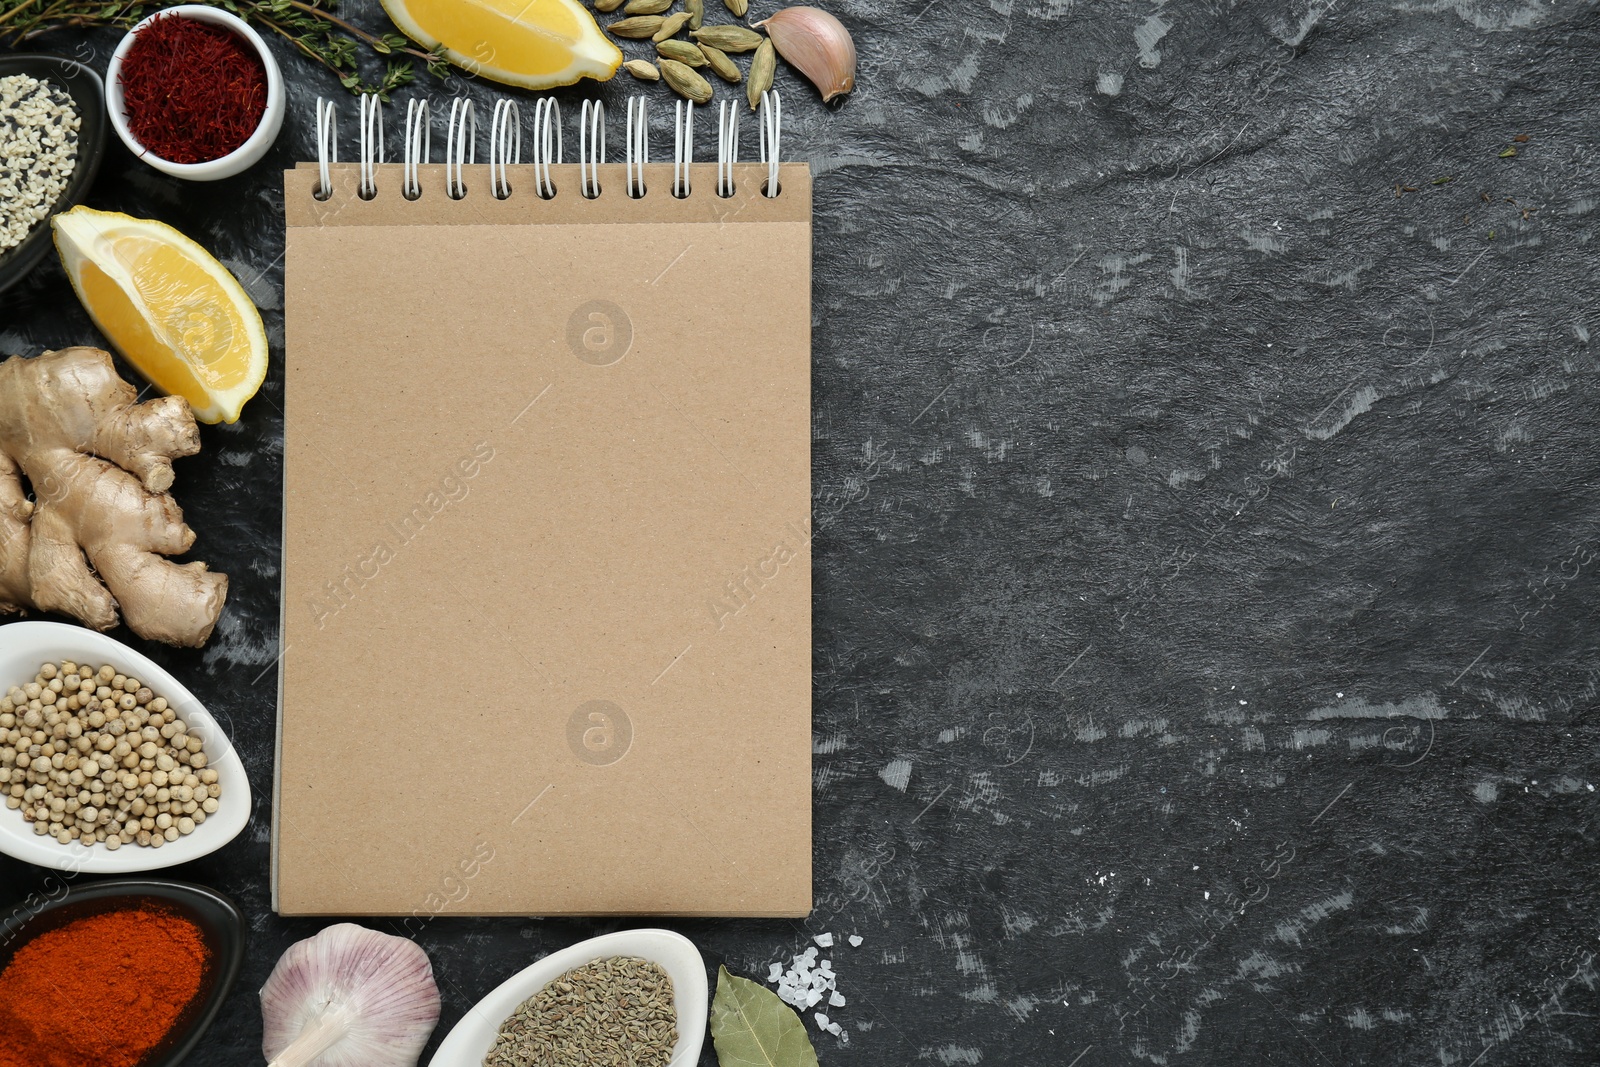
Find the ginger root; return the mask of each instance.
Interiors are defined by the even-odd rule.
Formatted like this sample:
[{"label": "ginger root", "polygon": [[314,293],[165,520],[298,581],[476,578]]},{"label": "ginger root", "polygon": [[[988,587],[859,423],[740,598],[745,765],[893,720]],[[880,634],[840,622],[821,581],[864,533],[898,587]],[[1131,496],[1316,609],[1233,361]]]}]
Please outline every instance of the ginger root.
[{"label": "ginger root", "polygon": [[29,358],[15,356],[0,363],[0,614],[32,608],[69,614],[100,631],[117,625],[119,605],[129,627],[142,637],[195,648],[206,642],[220,614],[226,594],[228,578],[197,562],[179,566],[161,557],[186,552],[196,539],[168,492],[174,480],[171,459],[199,452],[199,433],[187,401],[173,395],[139,403],[135,389],[117,375],[108,352],[80,346]]}]

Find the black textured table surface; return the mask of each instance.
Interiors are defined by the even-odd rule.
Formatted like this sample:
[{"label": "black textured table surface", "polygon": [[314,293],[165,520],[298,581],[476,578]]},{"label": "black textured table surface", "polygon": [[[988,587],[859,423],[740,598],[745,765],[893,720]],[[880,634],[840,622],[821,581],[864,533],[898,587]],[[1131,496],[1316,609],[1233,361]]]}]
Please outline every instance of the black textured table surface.
[{"label": "black textured table surface", "polygon": [[[860,90],[832,111],[786,70],[787,153],[815,167],[815,914],[808,922],[674,921],[716,963],[758,978],[825,930],[866,940],[833,950],[849,1040],[815,1036],[822,1064],[1592,1064],[1600,1051],[1596,823],[1600,502],[1596,362],[1600,8],[1573,0],[1076,4],[1060,0],[881,5],[841,4],[861,51]],[[180,463],[176,495],[199,539],[195,554],[233,577],[226,615],[203,652],[152,651],[229,724],[258,796],[251,826],[220,854],[168,873],[226,891],[250,912],[252,945],[239,989],[191,1064],[260,1063],[257,989],[284,948],[324,925],[270,914],[267,879],[281,510],[282,166],[312,156],[312,99],[338,87],[283,47],[293,110],[275,152],[249,176],[204,187],[166,179],[114,146],[90,204],[170,221],[217,253],[260,303],[274,347],[272,375],[239,424],[205,429],[203,455]],[[539,955],[626,922],[436,919],[420,932],[446,995],[442,1035],[480,995]],[[99,341],[56,265],[0,299],[0,351],[13,354]],[[118,35],[57,33],[35,45],[104,62]],[[44,885],[44,872],[0,863],[1,904]],[[493,85],[422,83],[420,92],[496,98]],[[626,79],[597,89],[613,109],[637,86]],[[350,5],[355,20],[380,26],[376,6]]]}]

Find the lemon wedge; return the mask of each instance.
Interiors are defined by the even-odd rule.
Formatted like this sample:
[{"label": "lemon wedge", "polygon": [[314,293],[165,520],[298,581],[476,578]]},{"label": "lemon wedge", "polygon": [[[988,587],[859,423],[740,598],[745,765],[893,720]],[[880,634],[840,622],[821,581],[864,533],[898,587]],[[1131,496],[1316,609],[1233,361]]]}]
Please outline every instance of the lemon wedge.
[{"label": "lemon wedge", "polygon": [[56,247],[77,294],[98,327],[124,357],[158,388],[188,400],[196,419],[204,423],[237,422],[243,404],[255,394],[265,378],[269,347],[260,315],[236,278],[201,246],[164,223],[79,206],[52,218]]},{"label": "lemon wedge", "polygon": [[615,75],[623,60],[622,52],[601,32],[592,15],[577,0],[381,0],[385,10],[405,36],[446,57],[453,64],[473,74],[502,83],[537,90],[573,84],[585,76],[603,81]]}]

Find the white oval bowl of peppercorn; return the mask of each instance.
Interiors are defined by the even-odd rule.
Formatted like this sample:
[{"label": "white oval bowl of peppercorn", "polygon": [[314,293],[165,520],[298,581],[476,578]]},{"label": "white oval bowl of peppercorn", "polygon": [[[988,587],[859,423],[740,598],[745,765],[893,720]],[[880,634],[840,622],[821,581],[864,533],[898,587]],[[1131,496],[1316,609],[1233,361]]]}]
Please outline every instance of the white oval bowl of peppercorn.
[{"label": "white oval bowl of peppercorn", "polygon": [[[105,81],[107,111],[113,129],[131,152],[153,167],[169,175],[193,181],[213,181],[237,175],[260,161],[278,136],[285,116],[285,83],[280,69],[261,36],[241,19],[225,10],[202,4],[186,4],[163,9],[136,24],[120,42],[111,59]],[[260,64],[259,74],[264,80],[264,105],[251,133],[228,152],[189,163],[166,158],[136,135],[130,109],[159,107],[154,101],[143,104],[126,96],[125,68],[140,61],[129,57],[143,31],[166,19],[183,19],[213,31],[218,28],[229,32],[244,47],[241,55]],[[195,107],[217,105],[217,100],[199,95],[202,90],[220,83],[222,78],[208,72],[221,66],[214,56],[195,66],[208,69],[185,73],[181,49],[201,46],[184,43],[179,34],[165,34],[179,39],[161,42],[166,51],[158,59],[172,65],[172,74],[161,78],[165,68],[153,69],[146,77],[176,88],[188,88],[187,84],[172,86],[188,76],[203,79],[191,94]],[[193,137],[186,142],[204,157],[209,144]],[[216,129],[209,118],[198,132],[208,136]],[[178,138],[177,120],[168,134]],[[180,154],[169,147],[168,155]],[[163,26],[162,31],[179,28]]]},{"label": "white oval bowl of peppercorn", "polygon": [[[33,865],[86,874],[129,873],[167,868],[208,855],[226,845],[245,827],[252,809],[251,789],[241,762],[220,725],[189,690],[149,658],[110,637],[83,627],[47,621],[27,621],[0,626],[0,761],[7,780],[0,783],[0,852]],[[56,723],[67,728],[69,716],[79,723],[63,740],[80,761],[75,770],[84,782],[73,781],[64,752],[60,767],[36,765],[42,754],[21,749],[21,732],[29,727],[32,699],[19,713],[11,697],[14,689],[26,690],[47,663],[55,665],[63,687],[56,697],[83,689],[82,672],[77,690],[69,690],[61,667],[67,663],[90,668],[97,694],[100,689],[99,667],[107,665],[138,686],[112,699],[134,705],[123,712],[124,725],[109,750],[114,766],[89,779],[78,738],[94,736],[89,748],[100,766],[100,735],[110,736],[110,718],[102,709],[98,727],[91,708],[83,719],[70,709],[50,723],[40,707],[34,738],[42,730],[54,748]],[[49,809],[59,796],[63,826],[87,807],[95,809],[95,826],[128,828],[119,818],[151,818],[147,836],[161,835],[162,845],[145,844],[137,837],[111,848],[104,840],[85,846],[81,819],[71,820],[80,833],[66,842],[34,830],[40,803]],[[131,737],[128,715],[137,721],[142,711],[141,743],[155,745],[154,754],[129,767],[116,758],[118,740]],[[36,779],[53,771],[67,771],[68,780],[59,791]],[[72,786],[90,794],[90,803],[67,811]],[[142,731],[169,711],[173,715],[149,738]],[[30,823],[23,813],[31,795],[36,818]],[[163,766],[184,767],[176,783]],[[181,763],[173,759],[180,741],[188,754]],[[42,798],[33,793],[35,784],[47,791]],[[184,809],[191,803],[203,819]],[[18,784],[23,785],[23,798],[14,796]],[[32,756],[26,767],[17,761]]]},{"label": "white oval bowl of peppercorn", "polygon": [[691,1067],[698,1062],[708,1020],[708,984],[703,957],[693,943],[681,935],[664,929],[646,928],[601,935],[552,953],[511,977],[478,1002],[450,1032],[430,1061],[430,1067],[459,1067],[482,1064],[493,1049],[502,1026],[526,1002],[555,980],[584,965],[617,957],[644,959],[659,966],[672,982],[677,1036],[667,1067]]}]

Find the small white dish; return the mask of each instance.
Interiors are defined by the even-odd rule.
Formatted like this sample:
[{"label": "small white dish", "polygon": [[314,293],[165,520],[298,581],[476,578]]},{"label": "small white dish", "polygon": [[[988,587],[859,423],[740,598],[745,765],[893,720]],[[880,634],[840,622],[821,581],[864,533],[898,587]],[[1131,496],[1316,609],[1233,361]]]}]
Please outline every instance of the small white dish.
[{"label": "small white dish", "polygon": [[[118,136],[137,157],[166,174],[194,181],[213,181],[237,175],[261,160],[280,133],[286,110],[284,81],[281,70],[261,37],[239,17],[219,8],[201,4],[186,4],[163,9],[137,23],[118,45],[110,61],[105,80],[107,111],[111,123]],[[136,34],[157,18],[181,17],[225,27],[244,39],[258,55],[264,65],[267,81],[267,100],[261,121],[254,133],[234,152],[214,160],[191,164],[176,163],[155,155],[138,142],[129,129],[120,75],[123,58],[132,45]]]},{"label": "small white dish", "polygon": [[43,663],[67,660],[96,667],[106,663],[143,681],[156,695],[164,697],[177,713],[202,739],[208,767],[216,769],[222,789],[218,810],[190,834],[157,848],[125,845],[113,852],[103,845],[62,844],[47,836],[36,835],[20,811],[0,805],[0,852],[33,865],[84,874],[123,874],[167,868],[208,855],[230,842],[245,827],[253,807],[250,786],[241,762],[222,728],[187,688],[147,657],[104,634],[79,626],[47,621],[26,621],[0,626],[0,697],[12,687],[31,682]]},{"label": "small white dish", "polygon": [[430,1067],[479,1067],[492,1048],[500,1027],[520,1005],[554,979],[572,969],[599,959],[617,956],[639,957],[657,963],[670,976],[674,991],[678,1038],[669,1067],[691,1067],[698,1062],[708,1021],[708,986],[703,957],[688,938],[667,930],[647,928],[602,935],[558,951],[517,973],[478,1002],[453,1028],[430,1061]]}]

